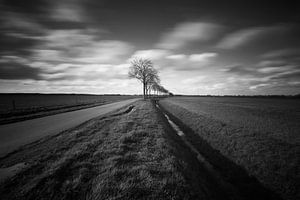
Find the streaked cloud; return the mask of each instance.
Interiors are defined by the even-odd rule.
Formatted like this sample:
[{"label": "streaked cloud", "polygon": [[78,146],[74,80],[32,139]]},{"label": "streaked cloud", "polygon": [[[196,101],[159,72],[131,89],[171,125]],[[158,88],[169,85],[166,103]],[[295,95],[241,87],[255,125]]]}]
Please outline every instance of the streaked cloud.
[{"label": "streaked cloud", "polygon": [[269,59],[267,58],[288,58],[297,56],[298,58],[300,55],[300,48],[285,48],[283,49],[273,50],[266,53],[261,56],[261,57]]},{"label": "streaked cloud", "polygon": [[251,90],[255,90],[259,88],[264,87],[271,85],[272,84],[266,83],[260,83],[262,84],[253,85],[248,88]]},{"label": "streaked cloud", "polygon": [[189,56],[189,60],[195,62],[205,63],[214,58],[217,57],[218,54],[216,53],[208,52],[206,53],[196,54],[192,54]]},{"label": "streaked cloud", "polygon": [[282,60],[263,60],[259,62],[255,65],[257,66],[260,67],[272,67],[281,66],[286,64],[286,61]]},{"label": "streaked cloud", "polygon": [[147,50],[139,50],[134,53],[129,60],[136,58],[144,58],[151,59],[154,63],[156,67],[163,70],[171,68],[171,69],[176,70],[182,71],[185,70],[187,71],[192,70],[199,70],[203,67],[209,67],[209,66],[218,55],[217,53],[211,52],[207,52],[195,54],[185,55],[187,54],[171,54],[174,53],[170,50],[160,49],[151,49]]},{"label": "streaked cloud", "polygon": [[82,30],[74,29],[72,30],[58,30],[50,31],[44,36],[39,38],[40,42],[32,52],[32,58],[36,60],[45,61],[67,62],[96,63],[116,63],[121,62],[122,58],[126,57],[132,53],[133,49],[132,45],[126,42],[117,40],[101,40],[101,34],[105,31],[101,30],[96,30],[90,29]]},{"label": "streaked cloud", "polygon": [[170,55],[166,57],[167,59],[176,60],[183,60],[187,58],[188,57],[184,54],[172,54],[174,55]]},{"label": "streaked cloud", "polygon": [[230,33],[223,38],[216,46],[217,47],[223,49],[232,49],[237,48],[263,37],[268,37],[281,34],[286,32],[292,27],[289,25],[280,25],[276,26],[255,27],[254,27],[243,29]]},{"label": "streaked cloud", "polygon": [[79,4],[78,0],[66,0],[58,3],[54,3],[53,6],[51,14],[51,16],[54,20],[58,20],[76,22],[80,22],[84,21],[85,16],[83,14]]},{"label": "streaked cloud", "polygon": [[139,50],[134,53],[131,57],[134,58],[144,58],[154,60],[159,60],[164,59],[170,55],[170,51],[162,49],[150,49],[146,50]]},{"label": "streaked cloud", "polygon": [[251,29],[241,30],[230,34],[224,37],[217,45],[218,48],[226,49],[230,49],[238,47],[252,40],[263,32],[263,30],[259,28],[253,28]]},{"label": "streaked cloud", "polygon": [[291,67],[289,66],[285,66],[281,67],[266,67],[258,69],[257,71],[261,73],[266,73],[264,74],[270,73],[283,72],[291,69]]},{"label": "streaked cloud", "polygon": [[29,80],[27,79],[34,80],[40,80],[42,79],[41,74],[42,73],[40,69],[31,67],[28,65],[12,62],[8,62],[6,63],[2,63],[0,69],[0,79],[9,80]]},{"label": "streaked cloud", "polygon": [[223,27],[217,24],[202,22],[185,22],[177,25],[171,30],[163,34],[160,40],[156,45],[158,48],[169,49],[174,49],[182,47],[189,43],[193,42],[194,41],[200,41],[204,42],[212,39],[216,37]]}]

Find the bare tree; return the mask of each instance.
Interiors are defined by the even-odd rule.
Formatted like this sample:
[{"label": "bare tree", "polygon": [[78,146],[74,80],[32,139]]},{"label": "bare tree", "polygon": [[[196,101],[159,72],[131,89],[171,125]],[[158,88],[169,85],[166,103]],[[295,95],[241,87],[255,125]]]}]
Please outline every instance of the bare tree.
[{"label": "bare tree", "polygon": [[151,95],[151,90],[153,90],[153,86],[159,84],[160,80],[159,75],[158,77],[158,72],[157,70],[153,68],[150,73],[147,81],[147,85],[146,89],[147,89],[146,93],[147,95]]},{"label": "bare tree", "polygon": [[151,89],[155,92],[156,92],[157,97],[158,96],[159,88],[160,87],[159,82],[156,82],[151,85]]},{"label": "bare tree", "polygon": [[131,66],[128,74],[130,78],[135,78],[139,80],[143,85],[143,92],[144,100],[146,97],[148,88],[147,88],[150,81],[154,79],[154,77],[157,77],[158,79],[158,73],[156,69],[154,69],[153,64],[149,59],[137,58],[138,59],[134,59],[131,63]]},{"label": "bare tree", "polygon": [[158,75],[158,71],[153,67],[153,63],[148,59],[137,58],[132,61],[129,70],[128,74],[130,78],[135,78],[139,80],[143,85],[143,93],[144,99],[148,96],[146,95],[151,95],[151,90],[155,93],[164,95],[168,95],[170,92],[161,85],[160,84],[160,79]]}]

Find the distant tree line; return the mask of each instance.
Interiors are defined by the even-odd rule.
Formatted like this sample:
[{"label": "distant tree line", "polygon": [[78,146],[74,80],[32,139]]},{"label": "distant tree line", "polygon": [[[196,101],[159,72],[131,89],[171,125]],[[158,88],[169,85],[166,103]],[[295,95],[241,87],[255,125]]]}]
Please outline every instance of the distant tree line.
[{"label": "distant tree line", "polygon": [[158,70],[154,68],[153,64],[150,59],[137,58],[133,60],[132,59],[128,74],[130,78],[135,78],[139,80],[142,83],[143,87],[143,95],[144,99],[150,96],[157,95],[173,95],[169,91],[160,84],[160,78],[158,74]]}]

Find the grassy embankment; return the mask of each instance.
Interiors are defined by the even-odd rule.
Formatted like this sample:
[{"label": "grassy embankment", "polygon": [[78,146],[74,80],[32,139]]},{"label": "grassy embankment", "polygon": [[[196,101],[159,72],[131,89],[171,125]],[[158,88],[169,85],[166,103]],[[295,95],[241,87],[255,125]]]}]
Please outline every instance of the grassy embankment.
[{"label": "grassy embankment", "polygon": [[[172,98],[161,101],[161,104],[168,112],[172,114],[174,119],[190,128],[195,134],[188,134],[188,138],[197,148],[206,157],[210,160],[212,164],[222,172],[224,177],[227,177],[229,182],[234,182],[240,179],[238,170],[234,170],[228,162],[223,158],[227,158],[237,164],[242,166],[249,174],[256,177],[267,187],[280,194],[286,199],[299,199],[299,192],[298,188],[299,172],[299,135],[295,133],[299,130],[297,123],[297,111],[281,113],[277,110],[263,110],[263,106],[258,109],[253,109],[252,102],[245,102],[241,105],[231,102],[202,102],[198,99],[188,99]],[[220,152],[224,157],[218,155],[214,149]],[[287,130],[281,131],[285,127],[289,127]],[[227,106],[231,103],[236,106]]]},{"label": "grassy embankment", "polygon": [[1,199],[229,199],[225,191],[220,190],[217,184],[212,181],[203,167],[199,164],[190,150],[182,144],[178,136],[165,124],[164,120],[149,101],[138,101],[133,104],[134,107],[124,108],[112,113],[91,120],[79,126],[72,129],[27,145],[1,159],[0,164],[1,168],[19,165],[24,166],[16,174],[5,181],[0,186],[0,193]]}]

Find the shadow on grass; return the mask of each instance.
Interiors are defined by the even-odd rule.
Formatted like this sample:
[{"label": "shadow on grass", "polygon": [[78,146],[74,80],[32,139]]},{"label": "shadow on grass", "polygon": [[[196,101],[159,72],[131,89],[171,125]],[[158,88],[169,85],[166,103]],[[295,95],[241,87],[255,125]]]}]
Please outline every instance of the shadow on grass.
[{"label": "shadow on grass", "polygon": [[[272,191],[264,187],[255,177],[249,176],[246,170],[227,158],[218,151],[211,147],[212,146],[190,128],[173,115],[160,106],[160,109],[156,108],[165,127],[167,126],[169,137],[179,145],[186,146],[180,149],[186,152],[176,152],[185,156],[181,157],[191,165],[195,165],[187,168],[184,173],[189,176],[197,177],[200,179],[206,178],[206,186],[208,186],[212,193],[217,193],[221,195],[221,199],[259,199],[263,200],[268,199],[281,200],[280,196]],[[196,159],[196,155],[185,145],[183,141],[169,125],[167,119],[163,116],[162,112],[168,115],[171,120],[184,132],[186,140],[212,165],[214,169],[229,186],[234,189],[234,194],[223,187],[215,177],[214,175],[209,176],[209,171]],[[194,186],[201,187],[201,183],[192,180]],[[194,154],[192,159],[189,154]],[[195,170],[190,172],[186,170]],[[198,172],[203,169],[203,172]]]}]

